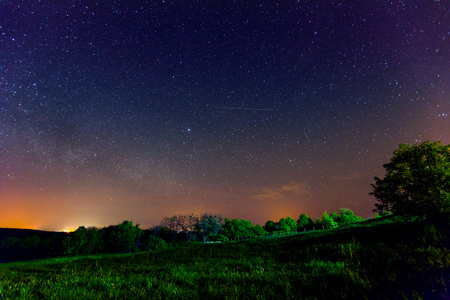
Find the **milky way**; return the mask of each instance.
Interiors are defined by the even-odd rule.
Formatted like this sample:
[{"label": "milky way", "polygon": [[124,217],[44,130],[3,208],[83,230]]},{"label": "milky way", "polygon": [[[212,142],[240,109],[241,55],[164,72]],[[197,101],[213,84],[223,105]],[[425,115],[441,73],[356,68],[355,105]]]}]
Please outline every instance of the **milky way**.
[{"label": "milky way", "polygon": [[302,212],[317,218],[324,212],[346,207],[365,217],[371,217],[375,199],[369,196],[373,176],[383,176],[382,165],[388,161],[399,144],[435,140],[450,144],[450,5],[448,1],[261,1],[134,1],[1,1],[0,9],[0,227],[20,227],[59,230],[83,225],[102,227],[128,219],[140,223],[143,228],[159,223],[163,217],[181,213],[214,213],[230,218],[244,218],[259,224],[289,216],[297,218]]}]

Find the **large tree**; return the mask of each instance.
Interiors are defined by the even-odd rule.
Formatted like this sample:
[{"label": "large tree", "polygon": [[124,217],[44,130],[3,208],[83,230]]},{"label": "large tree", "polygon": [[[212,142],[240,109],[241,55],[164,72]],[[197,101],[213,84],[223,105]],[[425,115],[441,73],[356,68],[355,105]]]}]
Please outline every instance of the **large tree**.
[{"label": "large tree", "polygon": [[450,145],[441,145],[441,141],[435,142],[431,142],[427,141],[420,144],[413,145],[409,144],[401,144],[395,152],[393,157],[390,162],[383,165],[386,171],[384,178],[374,177],[375,182],[372,184],[373,190],[370,194],[376,197],[378,201],[375,212],[392,212],[397,215],[412,217],[418,216],[422,217],[426,216],[430,217],[444,211],[449,211],[450,205]]}]

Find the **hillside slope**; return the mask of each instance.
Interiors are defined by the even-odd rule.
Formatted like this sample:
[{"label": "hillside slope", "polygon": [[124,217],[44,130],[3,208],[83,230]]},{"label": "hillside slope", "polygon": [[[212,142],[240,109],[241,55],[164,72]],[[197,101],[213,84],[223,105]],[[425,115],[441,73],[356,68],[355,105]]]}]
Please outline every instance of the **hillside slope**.
[{"label": "hillside slope", "polygon": [[449,234],[448,219],[437,222],[411,222],[375,221],[330,231],[318,231],[285,238],[262,239],[220,244],[191,244],[159,252],[149,252],[130,255],[119,255],[53,259],[24,263],[13,263],[0,266],[0,293],[5,298],[72,298],[95,299],[121,298],[134,299],[150,298],[155,299],[171,298],[244,299],[266,298],[293,299],[441,299],[449,296],[450,268]]}]

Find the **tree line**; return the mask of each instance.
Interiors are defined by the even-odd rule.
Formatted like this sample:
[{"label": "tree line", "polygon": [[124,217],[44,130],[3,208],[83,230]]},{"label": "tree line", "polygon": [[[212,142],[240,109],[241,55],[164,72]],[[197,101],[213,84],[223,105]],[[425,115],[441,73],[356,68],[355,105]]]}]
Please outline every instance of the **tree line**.
[{"label": "tree line", "polygon": [[276,222],[270,220],[266,222],[264,226],[258,225],[254,225],[251,221],[243,219],[224,219],[220,216],[205,214],[198,216],[194,214],[178,215],[163,218],[160,225],[156,226],[152,229],[159,236],[169,242],[176,241],[223,241],[234,240],[259,236],[267,236],[271,234],[288,233],[319,229],[326,229],[335,228],[344,225],[364,221],[364,218],[355,215],[353,211],[347,208],[342,208],[335,212],[329,214],[325,211],[321,217],[314,221],[305,214],[301,214],[296,221],[290,217],[282,218]]},{"label": "tree line", "polygon": [[[102,228],[80,226],[77,230],[67,235],[42,238],[35,236],[24,238],[9,237],[0,240],[0,254],[9,254],[24,251],[40,251],[39,257],[45,253],[51,256],[63,254],[72,255],[106,253],[126,253],[164,249],[168,248],[168,243],[186,241],[225,241],[273,234],[297,232],[319,229],[329,229],[365,220],[349,209],[343,208],[330,214],[326,210],[321,217],[314,221],[305,214],[301,214],[297,220],[287,217],[275,222],[271,220],[267,221],[264,226],[252,224],[249,220],[230,219],[210,214],[197,215],[193,214],[179,215],[163,218],[161,224],[143,231],[138,224],[128,221]],[[377,199],[374,211],[382,214],[392,214],[403,218],[412,219],[439,218],[439,216],[450,211],[450,145],[442,145],[438,142],[426,142],[417,145],[401,144],[389,163],[383,165],[386,171],[384,178],[375,177],[371,194]]]},{"label": "tree line", "polygon": [[129,253],[164,249],[168,248],[167,243],[162,239],[155,236],[151,230],[142,230],[139,224],[134,225],[132,221],[127,220],[117,225],[112,225],[104,228],[88,227],[81,226],[76,230],[68,235],[63,241],[64,254],[71,255],[110,253]]},{"label": "tree line", "polygon": [[128,253],[166,249],[170,243],[176,242],[193,241],[205,242],[210,241],[226,241],[246,238],[266,236],[273,234],[288,233],[316,229],[327,229],[364,220],[363,218],[355,216],[353,211],[343,208],[331,214],[326,213],[315,222],[305,214],[301,214],[296,221],[290,217],[283,218],[276,222],[269,220],[264,226],[258,225],[253,225],[251,221],[243,219],[224,219],[220,216],[210,214],[194,215],[196,214],[175,215],[171,217],[164,217],[160,225],[143,231],[139,224],[135,224],[131,221],[124,221],[119,224],[101,228],[80,226],[76,231],[69,233],[62,243],[65,255],[97,254],[102,253]]}]

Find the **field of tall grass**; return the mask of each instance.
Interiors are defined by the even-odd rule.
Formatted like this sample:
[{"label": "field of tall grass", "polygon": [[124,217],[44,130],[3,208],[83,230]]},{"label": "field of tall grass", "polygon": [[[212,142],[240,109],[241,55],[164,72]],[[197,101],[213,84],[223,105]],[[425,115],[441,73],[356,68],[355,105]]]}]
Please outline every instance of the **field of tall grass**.
[{"label": "field of tall grass", "polygon": [[436,222],[423,221],[411,222],[402,222],[391,219],[374,220],[339,229],[310,232],[290,237],[251,240],[216,244],[187,243],[167,250],[134,254],[93,256],[65,257],[0,265],[0,299],[165,299],[169,298],[186,299],[402,299],[443,299],[450,296],[450,248],[448,220]]}]

